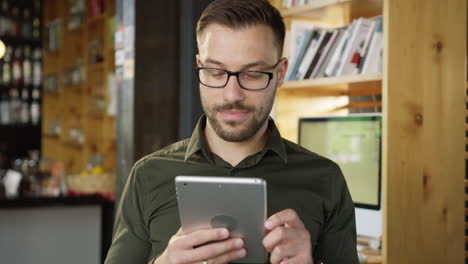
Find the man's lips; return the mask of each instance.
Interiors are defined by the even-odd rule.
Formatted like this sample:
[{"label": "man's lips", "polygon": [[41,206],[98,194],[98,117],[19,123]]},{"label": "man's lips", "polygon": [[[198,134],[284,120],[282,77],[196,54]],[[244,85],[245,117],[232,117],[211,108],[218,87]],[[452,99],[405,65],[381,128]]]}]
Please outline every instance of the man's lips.
[{"label": "man's lips", "polygon": [[247,116],[248,112],[249,111],[237,110],[225,110],[220,112],[225,120],[230,121],[238,121],[245,118]]}]

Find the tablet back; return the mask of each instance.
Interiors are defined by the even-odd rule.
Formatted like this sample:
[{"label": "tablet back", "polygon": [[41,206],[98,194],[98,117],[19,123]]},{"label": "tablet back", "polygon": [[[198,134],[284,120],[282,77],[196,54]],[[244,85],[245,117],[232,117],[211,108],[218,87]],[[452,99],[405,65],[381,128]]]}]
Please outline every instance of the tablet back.
[{"label": "tablet back", "polygon": [[225,227],[229,229],[232,237],[239,237],[243,238],[247,252],[247,256],[231,263],[265,263],[267,258],[266,251],[262,243],[265,234],[264,225],[267,216],[266,207],[267,209],[266,183],[263,179],[253,178],[217,177],[185,176],[177,176],[175,180],[179,211],[183,233],[190,233],[199,229],[206,229],[214,227]]}]

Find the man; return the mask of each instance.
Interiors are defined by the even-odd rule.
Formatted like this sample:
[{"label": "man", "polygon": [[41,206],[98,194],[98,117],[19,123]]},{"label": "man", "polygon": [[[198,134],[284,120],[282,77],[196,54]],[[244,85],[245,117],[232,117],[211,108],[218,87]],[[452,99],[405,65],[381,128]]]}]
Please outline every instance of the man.
[{"label": "man", "polygon": [[273,121],[269,116],[277,88],[282,85],[288,66],[288,59],[281,58],[285,27],[279,12],[265,0],[219,0],[214,2],[204,11],[197,25],[197,39],[199,51],[196,72],[200,82],[200,92],[203,109],[206,115],[201,118],[191,138],[171,145],[144,158],[136,163],[126,184],[117,214],[114,238],[105,264],[150,263],[162,264],[185,263],[226,263],[246,255],[242,239],[230,238],[227,229],[200,230],[187,234],[181,232],[174,183],[175,175],[262,177],[268,182],[268,211],[271,216],[265,221],[266,234],[263,243],[269,254],[270,263],[310,263],[341,264],[358,263],[356,248],[356,236],[353,204],[341,171],[335,163],[286,140],[282,139]]}]

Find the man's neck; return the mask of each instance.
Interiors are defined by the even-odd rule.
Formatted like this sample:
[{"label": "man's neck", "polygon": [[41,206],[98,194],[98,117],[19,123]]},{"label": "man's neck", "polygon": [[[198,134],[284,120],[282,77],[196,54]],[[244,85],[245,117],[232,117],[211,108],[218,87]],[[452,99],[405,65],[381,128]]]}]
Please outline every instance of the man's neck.
[{"label": "man's neck", "polygon": [[267,139],[267,134],[268,120],[265,123],[253,137],[246,141],[240,142],[232,142],[226,141],[218,136],[207,120],[207,122],[204,133],[210,151],[217,155],[227,162],[233,166],[235,166],[248,156],[252,155],[262,150],[265,146]]}]

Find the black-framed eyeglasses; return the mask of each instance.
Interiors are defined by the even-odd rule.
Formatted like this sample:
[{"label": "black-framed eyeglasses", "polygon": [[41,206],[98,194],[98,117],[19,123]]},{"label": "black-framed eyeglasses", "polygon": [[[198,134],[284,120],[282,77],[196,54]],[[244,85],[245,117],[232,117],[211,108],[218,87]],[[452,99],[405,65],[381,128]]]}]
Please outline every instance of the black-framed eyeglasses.
[{"label": "black-framed eyeglasses", "polygon": [[[224,88],[227,84],[231,76],[236,76],[236,78],[240,87],[246,90],[252,90],[257,91],[267,89],[274,75],[273,72],[257,71],[230,71],[222,69],[207,67],[196,67],[195,70],[198,79],[201,84],[208,87],[213,88]],[[276,69],[277,65],[282,61],[280,60],[274,65],[270,67]]]}]

